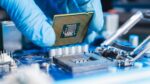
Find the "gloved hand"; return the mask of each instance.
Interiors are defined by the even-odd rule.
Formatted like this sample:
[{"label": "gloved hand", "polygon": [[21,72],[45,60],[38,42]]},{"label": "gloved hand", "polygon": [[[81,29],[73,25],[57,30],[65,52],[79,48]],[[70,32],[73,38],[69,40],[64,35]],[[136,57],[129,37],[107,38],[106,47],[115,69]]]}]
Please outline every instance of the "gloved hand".
[{"label": "gloved hand", "polygon": [[94,13],[93,17],[89,26],[87,36],[85,40],[86,42],[91,43],[95,40],[95,38],[99,36],[100,34],[101,36],[101,33],[104,21],[103,22],[103,17],[102,8],[100,0],[75,0],[77,1],[79,6],[81,10],[85,12],[88,11],[93,11]]},{"label": "gloved hand", "polygon": [[84,12],[93,11],[94,13],[94,15],[89,26],[87,35],[85,41],[85,42],[90,43],[92,43],[95,39],[97,36],[101,35],[101,32],[104,21],[103,23],[103,16],[101,4],[100,0],[43,0],[45,1],[44,3],[46,4],[40,4],[44,2],[40,0],[35,0],[36,4],[37,3],[47,16],[50,16],[52,19],[54,15],[57,14],[75,13]]},{"label": "gloved hand", "polygon": [[[93,11],[94,13],[94,15],[90,24],[87,35],[86,42],[90,43],[94,41],[95,38],[101,30],[102,29],[103,19],[102,9],[101,7],[100,0],[35,0],[35,2],[32,0],[0,0],[0,6],[2,6],[7,11],[11,18],[15,23],[17,27],[27,38],[31,40],[36,44],[43,47],[47,47],[52,46],[55,42],[55,35],[54,30],[53,30],[51,25],[47,22],[49,22],[48,20],[52,21],[51,20],[55,14],[73,13],[82,12]],[[41,11],[40,9],[41,7]]]},{"label": "gloved hand", "polygon": [[35,3],[33,0],[0,0],[0,6],[4,8],[7,12],[16,25],[19,30],[30,40],[34,43],[42,47],[52,46],[55,42],[55,35],[54,31],[52,27],[48,22],[47,20],[48,20],[47,18],[37,5]]}]

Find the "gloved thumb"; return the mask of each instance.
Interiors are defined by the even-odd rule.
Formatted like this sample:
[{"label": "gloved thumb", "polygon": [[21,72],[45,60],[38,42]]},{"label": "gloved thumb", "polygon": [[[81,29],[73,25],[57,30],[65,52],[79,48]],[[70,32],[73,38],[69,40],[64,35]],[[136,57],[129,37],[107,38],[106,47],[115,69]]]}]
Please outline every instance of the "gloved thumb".
[{"label": "gloved thumb", "polygon": [[33,0],[0,0],[0,6],[2,6],[7,12],[16,25],[17,27],[23,34],[24,35],[30,40],[34,43],[38,45],[43,47],[47,47],[52,46],[55,42],[55,35],[54,31],[52,27],[48,22],[46,17],[42,11],[40,9],[35,3]]}]

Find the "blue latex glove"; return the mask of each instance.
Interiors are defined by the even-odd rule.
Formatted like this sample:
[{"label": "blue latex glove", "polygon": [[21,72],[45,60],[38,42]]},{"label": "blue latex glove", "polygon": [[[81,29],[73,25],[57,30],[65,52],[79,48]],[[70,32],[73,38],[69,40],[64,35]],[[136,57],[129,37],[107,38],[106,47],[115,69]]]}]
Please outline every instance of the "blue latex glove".
[{"label": "blue latex glove", "polygon": [[45,47],[51,46],[54,44],[55,40],[55,34],[53,30],[51,25],[48,22],[48,20],[52,21],[51,20],[55,14],[56,14],[75,13],[80,12],[94,11],[94,15],[90,24],[87,35],[86,42],[91,43],[95,38],[101,30],[103,22],[103,17],[102,10],[100,2],[100,0],[35,0],[35,2],[32,0],[0,0],[0,6],[1,6],[5,9],[6,9],[11,18],[15,23],[18,29],[29,39],[33,41],[33,43],[34,43],[40,46]]},{"label": "blue latex glove", "polygon": [[97,36],[101,35],[101,33],[104,21],[103,22],[103,17],[102,8],[100,0],[77,0],[79,5],[81,9],[81,10],[86,12],[87,11],[93,11],[94,13],[94,15],[89,26],[87,36],[85,41],[89,43],[92,43],[95,39]]},{"label": "blue latex glove", "polygon": [[[100,0],[44,0],[44,2],[46,4],[41,4],[43,1],[39,0],[35,0],[36,2],[44,12],[46,15],[51,17],[52,19],[54,15],[57,14],[73,13],[84,12],[93,11],[94,13],[94,15],[88,29],[87,38],[86,36],[85,42],[90,43],[92,43],[95,39],[97,36],[101,34],[102,27],[104,22],[103,21],[103,16],[101,4]],[[52,11],[54,12],[51,12]]]},{"label": "blue latex glove", "polygon": [[48,22],[47,20],[48,20],[47,18],[37,5],[35,3],[33,0],[0,0],[0,6],[1,6],[5,9],[6,9],[7,12],[16,25],[17,27],[25,36],[36,44],[43,47],[52,46],[55,42],[55,35],[54,31],[52,27]]}]

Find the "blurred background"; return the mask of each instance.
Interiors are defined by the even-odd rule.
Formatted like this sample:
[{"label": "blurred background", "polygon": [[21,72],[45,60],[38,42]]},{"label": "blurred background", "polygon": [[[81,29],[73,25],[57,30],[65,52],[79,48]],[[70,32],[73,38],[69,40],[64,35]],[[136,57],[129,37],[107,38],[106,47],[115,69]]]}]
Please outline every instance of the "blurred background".
[{"label": "blurred background", "polygon": [[[113,14],[117,14],[119,17],[118,26],[120,26],[128,20],[129,18],[130,17],[137,11],[141,10],[142,11],[150,9],[150,1],[148,0],[101,0],[103,8],[103,11],[106,13]],[[125,37],[126,39],[128,35],[131,34],[135,34],[139,35],[139,36],[141,39],[148,35],[149,33],[150,35],[150,25],[149,21],[141,20],[143,21],[141,21],[133,28],[132,29]],[[106,21],[105,23],[107,23]]]}]

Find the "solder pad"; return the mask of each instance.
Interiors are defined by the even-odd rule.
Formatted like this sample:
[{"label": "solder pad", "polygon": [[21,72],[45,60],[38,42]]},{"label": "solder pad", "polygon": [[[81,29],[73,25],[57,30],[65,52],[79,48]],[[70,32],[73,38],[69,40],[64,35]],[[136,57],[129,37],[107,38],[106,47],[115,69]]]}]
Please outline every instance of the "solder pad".
[{"label": "solder pad", "polygon": [[92,12],[88,12],[84,13],[80,13],[66,14],[55,15],[54,18],[53,23],[54,21],[53,26],[54,30],[56,34],[56,39],[55,46],[59,46],[63,45],[72,44],[81,43],[83,40],[86,34],[88,27],[88,25],[93,14]]}]

